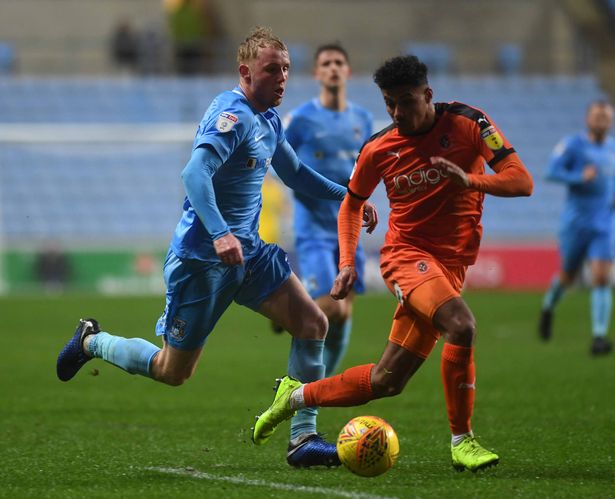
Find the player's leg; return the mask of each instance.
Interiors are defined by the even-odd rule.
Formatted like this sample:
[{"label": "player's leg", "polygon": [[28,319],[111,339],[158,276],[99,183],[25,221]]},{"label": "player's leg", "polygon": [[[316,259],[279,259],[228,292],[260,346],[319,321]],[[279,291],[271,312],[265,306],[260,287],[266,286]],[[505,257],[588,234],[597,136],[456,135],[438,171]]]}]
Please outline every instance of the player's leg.
[{"label": "player's leg", "polygon": [[[355,268],[357,272],[357,279],[351,292],[347,297],[341,300],[333,300],[329,294],[336,276],[339,262],[339,250],[336,241],[334,251],[328,251],[328,255],[321,260],[326,262],[327,274],[321,278],[322,286],[315,301],[327,316],[329,327],[325,341],[324,360],[326,368],[325,376],[330,376],[336,372],[348,348],[352,327],[352,315],[355,293],[362,294],[365,289],[364,280],[365,258],[364,252],[361,246],[358,246],[355,261]],[[326,267],[321,264],[321,268]],[[313,298],[315,295],[310,293]]]},{"label": "player's leg", "polygon": [[499,462],[499,457],[478,444],[472,432],[471,421],[474,405],[476,386],[476,373],[474,361],[475,320],[471,311],[465,302],[459,295],[465,273],[465,267],[447,269],[447,278],[437,278],[416,289],[409,297],[410,304],[432,318],[433,325],[442,335],[445,340],[441,356],[441,373],[451,434],[451,452],[453,466],[460,471],[467,469],[474,471],[494,465]]},{"label": "player's leg", "polygon": [[132,374],[138,374],[149,376],[151,362],[160,351],[159,347],[141,338],[129,338],[117,337],[101,331],[98,321],[92,318],[80,320],[74,334],[58,355],[56,369],[58,378],[63,381],[68,381],[74,377],[84,364],[96,356],[96,351],[91,349],[90,345],[98,342],[111,362],[128,372]]},{"label": "player's leg", "polygon": [[611,275],[612,265],[612,255],[611,236],[610,231],[597,235],[592,242],[588,251],[591,271],[591,307],[592,343],[589,352],[593,355],[602,355],[610,353],[612,349],[612,343],[607,337],[610,322],[612,307]]},{"label": "player's leg", "polygon": [[349,343],[352,324],[352,309],[354,297],[354,293],[352,291],[347,297],[341,300],[335,300],[327,294],[317,297],[315,300],[320,309],[324,312],[327,317],[329,325],[325,342],[325,346],[323,354],[323,360],[326,367],[325,376],[329,376],[336,372],[339,365],[346,352]]},{"label": "player's leg", "polygon": [[612,307],[612,292],[610,283],[611,261],[605,260],[591,260],[591,267],[592,280],[591,301],[592,342],[590,352],[593,355],[599,355],[611,353],[612,348],[612,343],[607,337],[610,322]]},{"label": "player's leg", "polygon": [[[296,276],[291,271],[284,252],[276,245],[271,244],[262,246],[247,271],[250,276],[243,285],[236,298],[237,302],[253,309],[281,326],[292,335],[288,366],[288,373],[304,382],[322,378],[324,371],[322,356],[327,326],[326,317],[307,293]],[[292,466],[333,465],[340,464],[334,444],[327,443],[317,434],[316,427],[317,409],[307,408],[299,412],[293,426],[287,459]]]},{"label": "player's leg", "polygon": [[296,242],[299,272],[301,276],[301,282],[308,293],[328,318],[328,329],[326,337],[323,358],[326,368],[325,375],[328,375],[336,369],[346,349],[349,337],[350,327],[348,316],[351,305],[351,299],[335,300],[330,297],[329,293],[337,273],[338,260],[336,240],[316,239],[303,239],[299,238]]},{"label": "player's leg", "polygon": [[[320,379],[324,376],[325,367],[322,359],[327,323],[326,317],[306,292],[296,276],[292,273],[288,280],[262,303],[259,312],[273,320],[293,335],[288,363],[288,373],[295,379],[308,382]],[[340,464],[335,445],[324,441],[316,430],[317,407],[306,407],[300,409],[292,419],[287,457],[287,462],[294,467],[308,467],[317,465],[336,466]]]},{"label": "player's leg", "polygon": [[262,414],[253,434],[254,443],[261,444],[266,442],[280,423],[291,417],[295,410],[305,407],[326,406],[337,407],[362,405],[373,399],[395,395],[401,392],[406,383],[421,365],[435,345],[438,334],[432,326],[419,319],[409,310],[399,307],[393,322],[390,338],[378,364],[368,364],[351,367],[338,375],[306,384],[287,376],[283,378],[277,390],[273,404]]},{"label": "player's leg", "polygon": [[387,344],[377,364],[368,364],[352,367],[335,376],[304,385],[294,398],[292,405],[296,407],[303,405],[310,406],[337,407],[362,405],[375,399],[397,395],[402,392],[407,383],[433,350],[439,336],[438,332],[429,324],[417,316],[412,310],[399,306],[396,312]]},{"label": "player's leg", "polygon": [[559,244],[560,258],[562,262],[560,271],[553,277],[549,288],[544,295],[538,328],[540,338],[547,342],[552,336],[552,328],[554,312],[555,308],[560,301],[565,291],[573,282],[586,254],[588,246],[588,236],[581,231],[570,229],[561,230]]},{"label": "player's leg", "polygon": [[[139,374],[172,385],[179,385],[191,376],[196,366],[205,340],[220,316],[232,300],[232,289],[237,277],[220,264],[181,260],[170,251],[165,262],[164,275],[167,286],[167,306],[156,327],[156,334],[165,336],[163,349],[141,338],[127,338],[101,331],[97,322],[92,319],[81,321],[75,335],[58,357],[58,376],[65,381],[71,378],[83,364],[93,358],[100,358],[132,374]],[[231,280],[229,286],[220,285],[221,279]],[[75,371],[74,365],[75,356],[80,362]],[[212,297],[213,291],[224,290]]]}]

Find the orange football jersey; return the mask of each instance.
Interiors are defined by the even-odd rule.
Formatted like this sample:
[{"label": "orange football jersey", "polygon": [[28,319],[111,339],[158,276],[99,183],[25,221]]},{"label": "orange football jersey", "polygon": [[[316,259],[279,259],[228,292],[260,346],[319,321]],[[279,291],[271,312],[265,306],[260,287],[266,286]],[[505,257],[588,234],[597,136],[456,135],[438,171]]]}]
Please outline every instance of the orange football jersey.
[{"label": "orange football jersey", "polygon": [[515,151],[497,128],[482,111],[458,102],[435,104],[437,120],[428,132],[411,136],[401,136],[393,125],[372,136],[361,150],[348,186],[351,195],[367,200],[380,181],[384,182],[391,209],[385,246],[400,243],[410,244],[430,253],[445,264],[471,265],[476,259],[482,234],[481,218],[484,193],[473,189],[465,189],[449,180],[446,172],[431,164],[430,157],[443,156],[471,174],[485,174],[485,162],[492,167]]}]

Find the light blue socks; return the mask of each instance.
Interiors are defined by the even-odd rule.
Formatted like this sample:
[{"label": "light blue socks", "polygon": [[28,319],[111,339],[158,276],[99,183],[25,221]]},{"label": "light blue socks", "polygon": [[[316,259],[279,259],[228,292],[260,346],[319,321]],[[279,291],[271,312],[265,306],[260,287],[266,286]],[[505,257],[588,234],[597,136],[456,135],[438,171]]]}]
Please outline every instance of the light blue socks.
[{"label": "light blue socks", "polygon": [[543,309],[552,310],[557,304],[560,300],[566,288],[560,283],[559,276],[555,276],[552,281],[550,287],[544,297],[543,302]]},{"label": "light blue socks", "polygon": [[[325,370],[323,362],[323,352],[325,341],[321,340],[299,339],[293,338],[288,363],[288,374],[293,377],[303,382],[308,382],[317,380],[323,378]],[[304,433],[316,433],[316,418],[318,412],[316,408],[303,408],[298,411],[291,421],[291,431],[290,436],[291,440]]]},{"label": "light blue socks", "polygon": [[325,377],[328,377],[335,373],[347,349],[349,343],[352,324],[352,320],[349,319],[341,323],[330,323],[324,347],[323,359],[325,366]]},{"label": "light blue socks", "polygon": [[140,338],[132,338],[128,339],[110,334],[105,332],[101,332],[92,336],[89,342],[88,349],[90,354],[94,357],[100,358],[132,374],[139,374],[147,377],[151,377],[149,368],[152,359],[161,349],[150,342]]},{"label": "light blue socks", "polygon": [[602,287],[593,287],[591,293],[591,309],[592,333],[594,337],[605,337],[609,327],[612,305],[612,292],[610,286],[604,286]]}]

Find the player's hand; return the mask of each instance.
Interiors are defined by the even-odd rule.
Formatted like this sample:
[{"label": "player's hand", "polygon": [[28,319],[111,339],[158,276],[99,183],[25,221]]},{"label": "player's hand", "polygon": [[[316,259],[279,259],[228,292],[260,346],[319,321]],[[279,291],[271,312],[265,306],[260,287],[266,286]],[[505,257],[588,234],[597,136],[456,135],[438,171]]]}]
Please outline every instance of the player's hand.
[{"label": "player's hand", "polygon": [[460,167],[454,163],[442,157],[436,156],[430,158],[431,164],[439,168],[448,175],[448,178],[453,182],[463,187],[469,187],[470,184],[469,179],[465,171]]},{"label": "player's hand", "polygon": [[365,202],[363,209],[363,227],[367,228],[366,233],[371,234],[374,230],[378,223],[378,214],[375,206],[369,202]]},{"label": "player's hand", "polygon": [[595,180],[598,175],[598,170],[596,166],[592,164],[587,164],[584,168],[582,172],[582,178],[583,182],[590,182],[594,180]]},{"label": "player's hand", "polygon": [[355,268],[352,266],[346,266],[341,269],[336,278],[330,293],[331,297],[338,300],[344,299],[350,292],[357,278],[357,274]]},{"label": "player's hand", "polygon": [[228,265],[239,265],[243,264],[243,254],[241,244],[237,238],[233,234],[229,233],[213,241],[215,252],[222,262]]}]

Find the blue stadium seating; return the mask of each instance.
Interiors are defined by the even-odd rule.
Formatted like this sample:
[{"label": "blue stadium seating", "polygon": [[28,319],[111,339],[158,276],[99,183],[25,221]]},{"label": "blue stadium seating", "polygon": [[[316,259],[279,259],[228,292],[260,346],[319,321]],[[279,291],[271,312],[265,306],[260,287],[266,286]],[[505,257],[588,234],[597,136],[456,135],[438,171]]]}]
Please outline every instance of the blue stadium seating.
[{"label": "blue stadium seating", "polygon": [[[166,242],[177,221],[183,196],[179,175],[189,154],[190,140],[184,142],[152,143],[42,143],[4,142],[0,148],[0,230],[5,244],[63,238],[71,241],[94,242],[135,241]],[[457,77],[435,75],[431,80],[437,101],[459,100],[486,110],[514,145],[536,179],[535,195],[528,199],[488,198],[484,215],[485,237],[494,240],[552,240],[555,235],[564,192],[562,187],[544,182],[545,167],[551,150],[561,137],[582,128],[587,103],[603,95],[592,76],[570,77],[513,76]],[[206,79],[145,78],[37,78],[0,76],[0,125],[23,124],[93,123],[112,124],[196,124],[212,98],[218,93],[235,85],[234,77]],[[389,122],[378,90],[369,77],[356,77],[350,83],[349,94],[351,99],[371,110],[381,128]],[[284,113],[317,93],[317,85],[311,78],[295,76],[291,80],[280,113]],[[384,192],[381,188],[374,194],[384,219],[388,208]],[[386,223],[382,223],[371,243],[378,244],[386,229]]]}]

